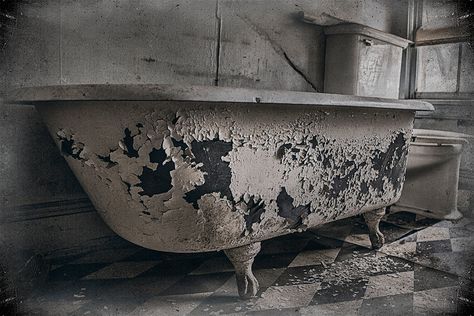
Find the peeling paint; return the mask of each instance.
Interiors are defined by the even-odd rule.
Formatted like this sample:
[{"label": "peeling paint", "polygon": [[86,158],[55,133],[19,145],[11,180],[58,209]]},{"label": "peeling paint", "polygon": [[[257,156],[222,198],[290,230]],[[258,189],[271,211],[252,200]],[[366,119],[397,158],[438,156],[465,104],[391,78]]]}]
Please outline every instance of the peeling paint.
[{"label": "peeling paint", "polygon": [[[75,122],[67,129],[53,127],[63,153],[75,172],[82,181],[100,213],[113,229],[129,240],[153,249],[173,251],[199,251],[231,248],[319,225],[336,219],[358,214],[388,205],[397,199],[401,191],[407,152],[413,120],[411,111],[361,110],[322,108],[310,111],[305,106],[294,106],[290,112],[286,106],[272,106],[271,110],[265,105],[240,105],[180,104],[169,102],[155,107],[134,104],[134,110],[125,124],[113,129],[109,135],[91,135]],[[90,120],[108,115],[102,106],[91,107]],[[100,147],[95,137],[102,137],[107,140]],[[348,134],[346,126],[359,126]]]},{"label": "peeling paint", "polygon": [[231,170],[229,167],[229,162],[223,161],[222,157],[226,156],[232,148],[232,143],[216,140],[204,141],[200,142],[194,141],[191,144],[193,154],[196,162],[202,164],[201,170],[205,173],[204,178],[205,180],[203,184],[198,186],[190,192],[186,193],[185,197],[186,201],[193,204],[194,208],[198,209],[197,201],[205,194],[215,192],[219,192],[221,196],[226,198],[230,201],[233,201],[233,197],[229,188],[231,180]]},{"label": "peeling paint", "polygon": [[259,198],[253,196],[248,198],[248,202],[244,204],[243,211],[245,215],[244,215],[246,230],[251,232],[253,229],[253,224],[257,224],[261,222],[263,213],[265,212],[265,205],[264,201]]},{"label": "peeling paint", "polygon": [[277,198],[277,203],[279,210],[278,215],[287,219],[290,224],[291,228],[296,228],[302,224],[303,219],[307,217],[310,211],[310,204],[302,206],[294,207],[293,204],[294,199],[287,193],[285,188],[283,187],[280,192]]},{"label": "peeling paint", "polygon": [[81,159],[81,154],[84,148],[84,144],[79,142],[80,143],[76,143],[74,140],[74,135],[67,135],[64,130],[60,129],[56,134],[58,137],[60,141],[60,147],[61,153],[67,156],[70,156],[75,159]]}]

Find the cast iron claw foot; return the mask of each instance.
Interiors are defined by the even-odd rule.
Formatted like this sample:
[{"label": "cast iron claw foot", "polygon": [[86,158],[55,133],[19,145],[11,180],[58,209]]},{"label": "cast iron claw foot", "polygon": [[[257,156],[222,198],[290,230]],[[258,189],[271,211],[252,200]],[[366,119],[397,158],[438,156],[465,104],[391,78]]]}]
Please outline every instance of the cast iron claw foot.
[{"label": "cast iron claw foot", "polygon": [[252,271],[252,265],[254,261],[255,256],[257,255],[261,248],[260,242],[254,243],[236,248],[228,249],[224,251],[227,256],[232,263],[235,269],[236,274],[236,278],[239,296],[243,299],[249,299],[256,296],[259,289],[259,284]]},{"label": "cast iron claw foot", "polygon": [[385,214],[385,208],[380,208],[382,209],[378,209],[371,211],[367,212],[363,214],[364,218],[369,230],[369,236],[371,243],[373,249],[378,249],[382,247],[385,241],[384,236],[379,229],[379,225],[380,221]]}]

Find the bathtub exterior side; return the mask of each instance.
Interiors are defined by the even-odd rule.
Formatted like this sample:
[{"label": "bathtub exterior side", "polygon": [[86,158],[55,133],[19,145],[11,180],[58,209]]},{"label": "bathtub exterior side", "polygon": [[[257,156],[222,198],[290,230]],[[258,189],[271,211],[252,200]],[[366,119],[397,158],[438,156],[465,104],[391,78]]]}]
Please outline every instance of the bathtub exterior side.
[{"label": "bathtub exterior side", "polygon": [[73,101],[67,102],[49,102],[36,105],[59,148],[105,222],[116,232],[127,240],[152,249],[177,252],[196,252],[231,248],[305,229],[393,204],[400,196],[404,180],[408,147],[413,125],[414,111],[366,108],[328,107],[226,103],[155,101]]}]

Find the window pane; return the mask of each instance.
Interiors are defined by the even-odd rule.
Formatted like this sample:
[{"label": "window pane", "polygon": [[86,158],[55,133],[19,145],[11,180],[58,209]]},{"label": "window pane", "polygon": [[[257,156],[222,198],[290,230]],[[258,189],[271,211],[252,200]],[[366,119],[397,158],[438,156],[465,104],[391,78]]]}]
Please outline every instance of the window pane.
[{"label": "window pane", "polygon": [[462,43],[462,56],[461,60],[460,79],[460,92],[474,92],[474,47],[467,43]]},{"label": "window pane", "polygon": [[417,53],[418,57],[417,64],[417,92],[456,92],[457,86],[458,56],[459,58],[459,46],[458,42],[453,44],[445,44],[417,47]]}]

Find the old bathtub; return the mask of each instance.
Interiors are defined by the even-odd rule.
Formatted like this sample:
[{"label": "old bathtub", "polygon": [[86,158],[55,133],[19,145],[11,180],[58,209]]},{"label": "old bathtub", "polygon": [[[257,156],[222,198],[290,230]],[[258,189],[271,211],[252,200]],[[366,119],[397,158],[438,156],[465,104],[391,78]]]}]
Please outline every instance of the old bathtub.
[{"label": "old bathtub", "polygon": [[239,293],[243,298],[255,295],[259,285],[251,270],[253,260],[260,248],[260,241],[281,235],[309,228],[342,218],[364,213],[370,229],[373,246],[380,246],[384,239],[377,227],[385,207],[397,201],[403,185],[408,145],[411,135],[415,111],[432,110],[432,105],[422,102],[379,99],[326,94],[210,87],[160,85],[73,85],[26,88],[14,91],[10,97],[14,102],[35,105],[65,158],[103,219],[117,234],[134,243],[159,251],[188,252],[223,250],[235,266]]}]

